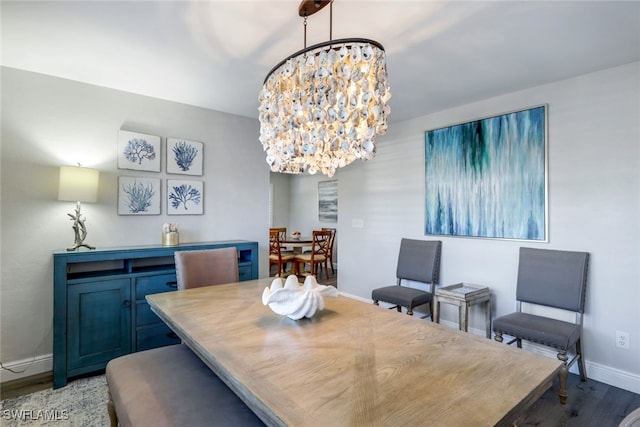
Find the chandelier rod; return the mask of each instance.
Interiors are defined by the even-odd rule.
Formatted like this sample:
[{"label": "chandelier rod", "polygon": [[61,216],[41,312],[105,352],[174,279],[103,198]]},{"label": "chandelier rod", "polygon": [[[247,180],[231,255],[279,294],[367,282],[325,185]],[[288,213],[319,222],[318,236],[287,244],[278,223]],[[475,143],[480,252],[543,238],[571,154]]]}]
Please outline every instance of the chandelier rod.
[{"label": "chandelier rod", "polygon": [[333,0],[331,0],[330,5],[330,18],[329,35],[329,40],[332,40],[332,16],[333,4]]}]

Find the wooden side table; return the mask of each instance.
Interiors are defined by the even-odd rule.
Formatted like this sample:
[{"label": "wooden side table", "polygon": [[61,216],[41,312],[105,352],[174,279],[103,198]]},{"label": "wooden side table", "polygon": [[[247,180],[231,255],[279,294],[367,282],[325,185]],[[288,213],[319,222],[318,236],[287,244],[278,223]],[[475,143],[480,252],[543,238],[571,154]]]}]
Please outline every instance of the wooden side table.
[{"label": "wooden side table", "polygon": [[468,331],[468,319],[469,307],[476,304],[485,303],[486,321],[486,337],[491,339],[491,297],[489,288],[485,286],[476,285],[464,283],[459,283],[439,288],[435,291],[434,312],[435,323],[439,323],[440,319],[440,303],[446,303],[458,306],[459,312],[459,329],[466,332]]}]

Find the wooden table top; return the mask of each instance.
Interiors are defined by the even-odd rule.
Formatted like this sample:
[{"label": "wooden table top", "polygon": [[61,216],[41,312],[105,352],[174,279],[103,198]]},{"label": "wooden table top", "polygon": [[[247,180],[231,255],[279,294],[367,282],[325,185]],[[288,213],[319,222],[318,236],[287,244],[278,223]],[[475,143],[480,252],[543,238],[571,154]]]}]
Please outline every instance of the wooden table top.
[{"label": "wooden table top", "polygon": [[313,237],[311,236],[302,236],[302,237],[295,239],[292,237],[287,237],[279,242],[283,245],[310,245],[313,241]]},{"label": "wooden table top", "polygon": [[267,425],[312,426],[410,426],[421,425],[457,426],[467,425],[480,426],[509,425],[550,386],[562,362],[436,324],[342,296],[335,298],[325,298],[325,308],[312,318],[295,321],[276,314],[261,302],[262,291],[271,284],[271,278],[146,296],[150,306],[254,411]]}]

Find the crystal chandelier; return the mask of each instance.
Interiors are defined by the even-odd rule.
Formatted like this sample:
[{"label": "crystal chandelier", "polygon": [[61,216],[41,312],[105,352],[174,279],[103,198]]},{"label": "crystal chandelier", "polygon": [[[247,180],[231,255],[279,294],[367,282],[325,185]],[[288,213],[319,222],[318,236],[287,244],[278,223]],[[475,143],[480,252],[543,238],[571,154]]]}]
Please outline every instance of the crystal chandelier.
[{"label": "crystal chandelier", "polygon": [[299,15],[304,18],[305,40],[303,49],[284,59],[268,73],[259,96],[260,141],[266,153],[266,160],[273,172],[300,173],[307,171],[312,175],[319,171],[329,177],[334,175],[336,168],[348,165],[356,159],[368,160],[374,158],[376,152],[375,137],[385,133],[390,109],[387,103],[391,96],[388,84],[384,47],[379,43],[370,39],[354,38],[331,40],[331,24],[329,41],[306,47],[306,31],[307,17],[329,4],[331,10],[333,1],[303,0],[299,7]]}]

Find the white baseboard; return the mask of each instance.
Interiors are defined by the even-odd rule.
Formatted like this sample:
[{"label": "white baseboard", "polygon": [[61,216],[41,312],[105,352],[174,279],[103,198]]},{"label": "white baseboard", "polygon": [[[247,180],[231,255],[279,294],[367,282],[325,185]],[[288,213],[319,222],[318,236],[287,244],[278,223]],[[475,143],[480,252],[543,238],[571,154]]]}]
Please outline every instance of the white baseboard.
[{"label": "white baseboard", "polygon": [[[638,375],[607,366],[592,362],[585,358],[586,369],[588,378],[616,387],[635,393],[640,394],[640,375]],[[543,355],[547,357],[556,358],[557,353],[550,348],[523,342],[523,348],[530,351]],[[360,297],[342,292],[340,292],[340,295],[368,303],[372,303],[371,299]],[[468,332],[481,337],[486,337],[486,329],[471,329]],[[458,323],[441,319],[440,323],[454,329],[458,329]],[[578,374],[577,363],[570,368],[571,373]],[[427,314],[416,311],[414,315],[419,317]],[[380,307],[390,307],[390,304],[381,303]]]},{"label": "white baseboard", "polygon": [[[3,363],[4,368],[0,369],[0,383],[2,383],[35,375],[51,371],[53,370],[53,354],[38,355],[34,358],[30,358],[7,363]],[[16,372],[11,372],[9,369]]]}]

